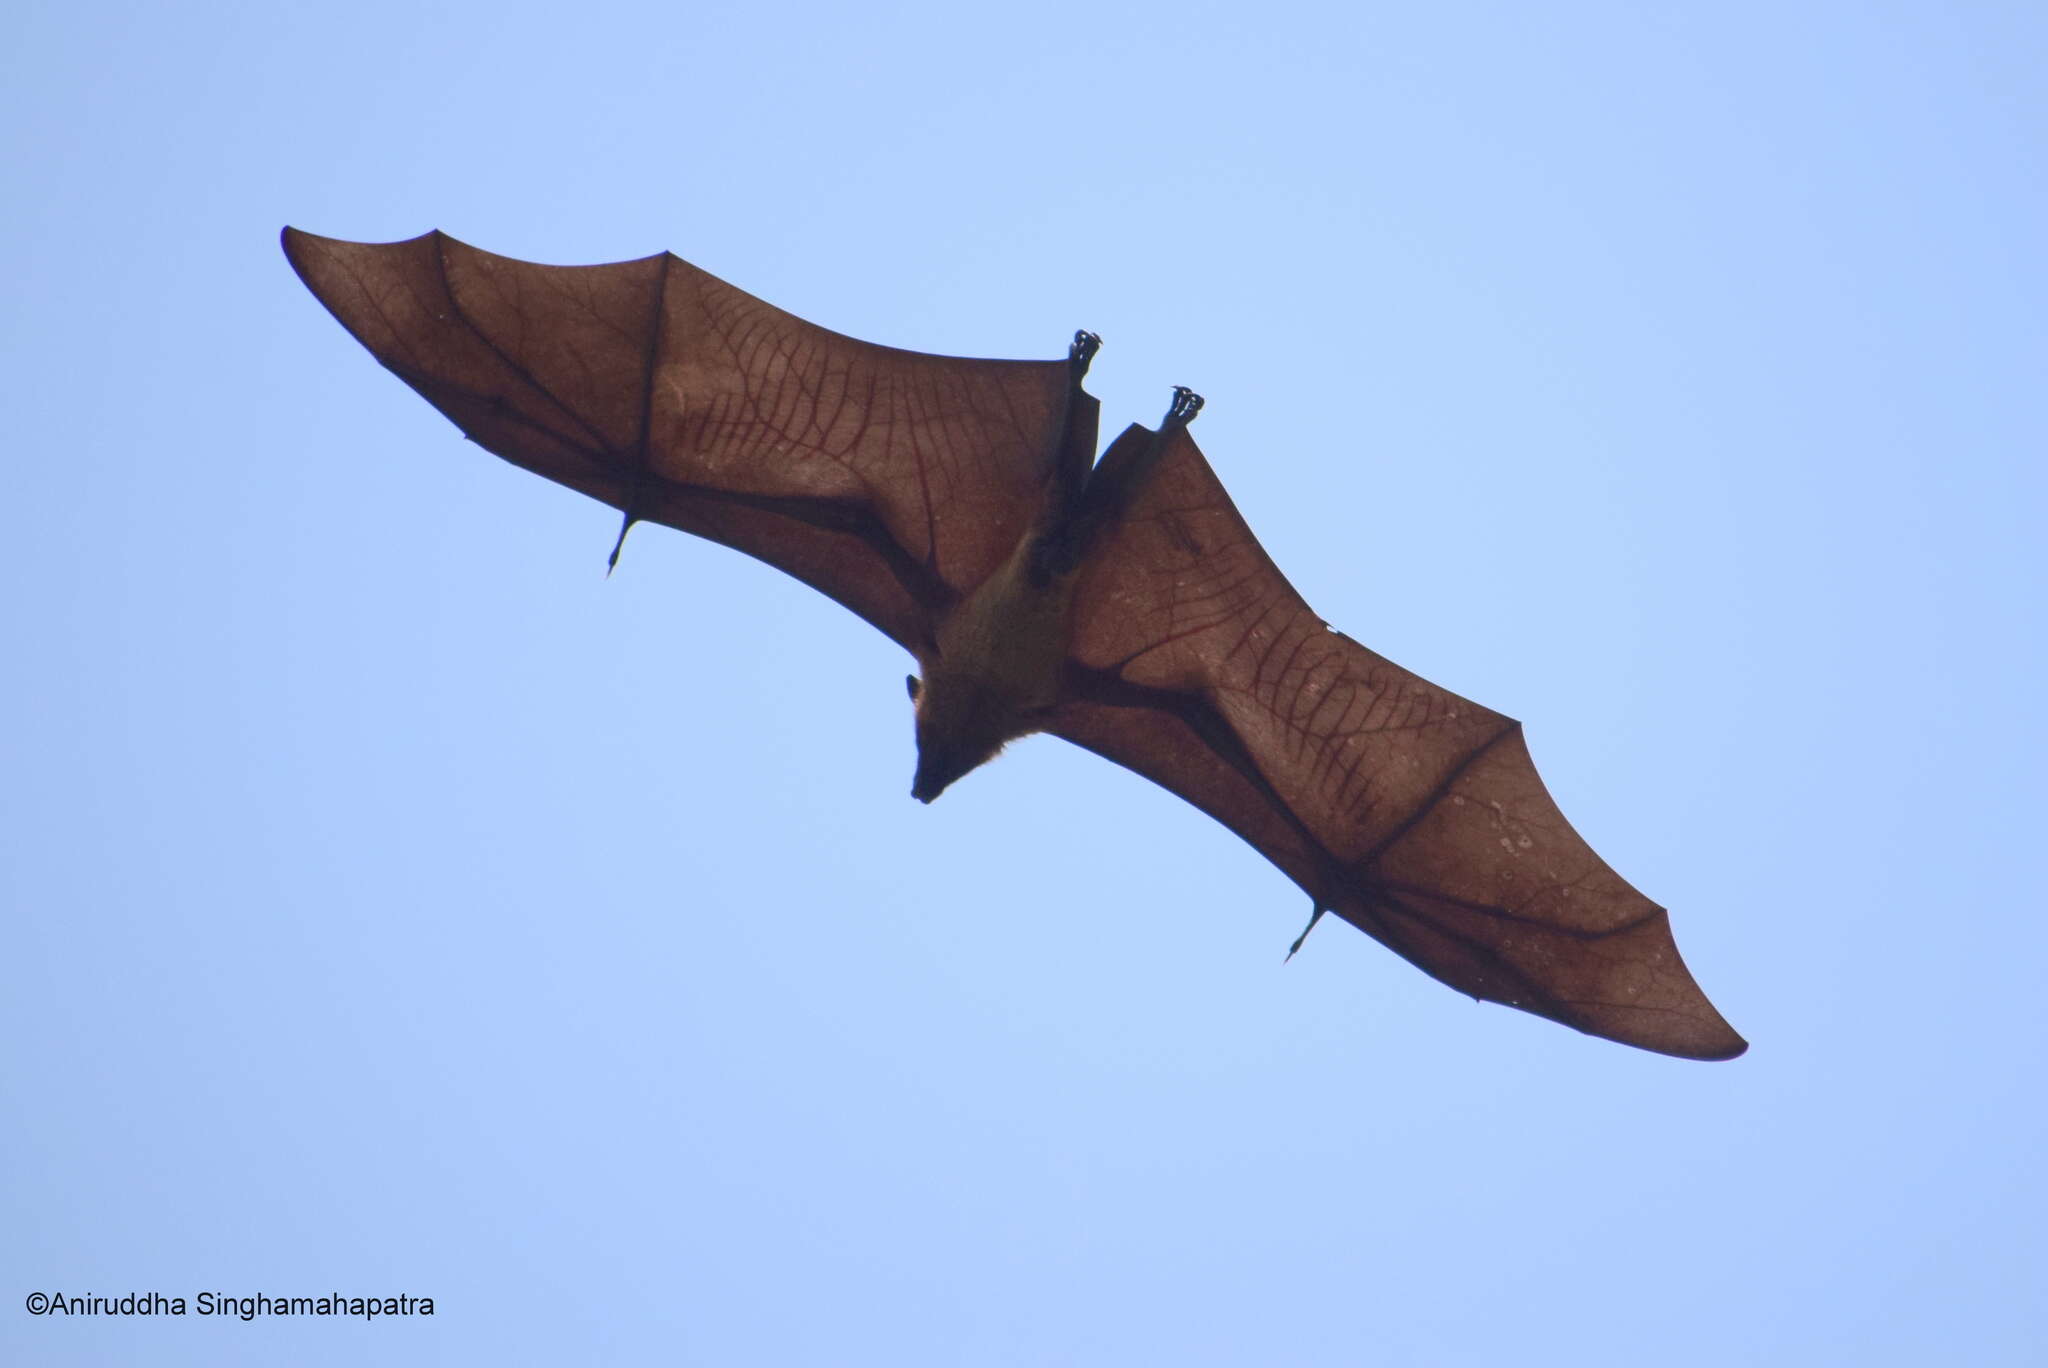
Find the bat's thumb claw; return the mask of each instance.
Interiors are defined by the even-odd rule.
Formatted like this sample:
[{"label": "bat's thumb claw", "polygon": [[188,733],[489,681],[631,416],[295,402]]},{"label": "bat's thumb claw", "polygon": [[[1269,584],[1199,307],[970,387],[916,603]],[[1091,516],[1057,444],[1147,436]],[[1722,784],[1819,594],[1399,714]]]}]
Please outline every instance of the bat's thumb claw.
[{"label": "bat's thumb claw", "polygon": [[1283,960],[1283,964],[1289,962],[1300,950],[1311,932],[1326,910],[1322,905],[1316,904],[1307,925],[1291,946],[1286,956]]},{"label": "bat's thumb claw", "polygon": [[607,561],[606,577],[610,578],[618,564],[626,537],[636,520],[635,516],[629,511],[624,516],[621,527]]}]

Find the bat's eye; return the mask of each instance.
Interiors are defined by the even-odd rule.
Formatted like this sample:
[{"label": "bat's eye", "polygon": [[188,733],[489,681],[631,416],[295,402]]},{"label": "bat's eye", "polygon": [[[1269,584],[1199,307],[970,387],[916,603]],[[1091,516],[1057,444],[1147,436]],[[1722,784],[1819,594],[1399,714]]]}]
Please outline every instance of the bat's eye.
[{"label": "bat's eye", "polygon": [[920,680],[914,675],[910,675],[905,677],[909,699],[914,702],[918,699],[921,688]]}]

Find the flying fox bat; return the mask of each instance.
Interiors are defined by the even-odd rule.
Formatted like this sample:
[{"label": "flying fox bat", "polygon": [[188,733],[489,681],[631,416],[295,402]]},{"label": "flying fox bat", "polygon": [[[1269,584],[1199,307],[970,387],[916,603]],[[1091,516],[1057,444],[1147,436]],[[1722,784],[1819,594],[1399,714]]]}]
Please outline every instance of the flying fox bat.
[{"label": "flying fox bat", "polygon": [[343,242],[285,229],[282,246],[303,282],[371,354],[489,451],[622,511],[618,548],[636,521],[663,523],[754,555],[841,602],[911,652],[917,761],[911,795],[928,803],[1015,738],[1049,732],[1135,771],[1202,809],[1253,845],[1312,898],[1309,928],[1331,911],[1452,988],[1621,1042],[1680,1057],[1724,1060],[1747,1048],[1689,976],[1662,910],[1624,882],[1567,823],[1535,771],[1518,723],[1433,685],[1329,628],[1295,592],[1251,533],[1187,430],[1202,400],[1180,388],[1158,430],[1131,425],[1096,459],[1097,402],[1081,386],[1099,339],[1078,332],[1064,360],[971,360],[903,351],[843,337],[783,312],[668,254],[608,265],[557,268],[488,254],[437,232],[389,245]]}]

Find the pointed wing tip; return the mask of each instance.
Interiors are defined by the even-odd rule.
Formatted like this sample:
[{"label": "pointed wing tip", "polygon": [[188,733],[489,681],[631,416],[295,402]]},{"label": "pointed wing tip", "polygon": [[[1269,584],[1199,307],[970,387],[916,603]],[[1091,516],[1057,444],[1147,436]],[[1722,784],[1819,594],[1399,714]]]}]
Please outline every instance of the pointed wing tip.
[{"label": "pointed wing tip", "polygon": [[302,260],[304,253],[315,244],[324,240],[287,224],[280,234],[280,246],[288,261],[297,273],[303,278],[305,272]]},{"label": "pointed wing tip", "polygon": [[1724,1020],[1719,1020],[1719,1037],[1696,1057],[1703,1060],[1716,1061],[1732,1060],[1745,1054],[1749,1048],[1749,1042],[1733,1030]]},{"label": "pointed wing tip", "polygon": [[1746,1053],[1750,1044],[1729,1026],[1712,1007],[1702,1001],[1710,1020],[1696,1020],[1690,1029],[1641,1031],[1615,1028],[1619,1023],[1568,1022],[1588,1034],[1670,1057],[1707,1062],[1730,1061]]},{"label": "pointed wing tip", "polygon": [[414,238],[386,244],[372,244],[314,234],[287,224],[280,233],[280,246],[289,263],[302,280],[312,287],[309,271],[314,269],[315,261],[324,254],[330,256],[340,249],[406,245],[438,234],[434,231]]},{"label": "pointed wing tip", "polygon": [[[545,264],[488,252],[438,229],[432,229],[409,238],[374,242],[322,236],[288,225],[281,230],[280,244],[288,260],[303,278],[311,258],[321,252],[372,251],[409,248],[428,242],[437,244],[444,250],[450,249],[518,267],[537,267]],[[572,269],[600,269],[605,266],[639,264],[673,256],[671,252],[663,251],[643,256],[589,266],[579,266]]]},{"label": "pointed wing tip", "polygon": [[1681,1048],[1668,1048],[1661,1051],[1675,1057],[1708,1062],[1718,1062],[1732,1060],[1745,1054],[1749,1047],[1748,1041],[1724,1026],[1723,1033],[1701,1041],[1698,1045]]},{"label": "pointed wing tip", "polygon": [[376,243],[322,236],[286,224],[280,232],[280,245],[287,257],[297,266],[305,254],[324,248],[343,247],[390,247],[405,246],[425,240],[448,237],[441,230],[432,229],[410,238]]}]

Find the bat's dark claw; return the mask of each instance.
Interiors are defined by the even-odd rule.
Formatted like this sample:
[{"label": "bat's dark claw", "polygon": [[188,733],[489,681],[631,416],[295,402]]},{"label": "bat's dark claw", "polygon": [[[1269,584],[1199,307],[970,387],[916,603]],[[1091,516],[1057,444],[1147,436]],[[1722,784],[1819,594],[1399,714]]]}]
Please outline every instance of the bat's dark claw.
[{"label": "bat's dark claw", "polygon": [[608,579],[614,571],[620,558],[626,536],[638,518],[628,510],[624,515],[618,536],[608,558],[606,575]]},{"label": "bat's dark claw", "polygon": [[1162,425],[1162,431],[1184,427],[1196,417],[1204,406],[1204,399],[1186,386],[1176,386],[1173,392],[1173,397]]},{"label": "bat's dark claw", "polygon": [[1311,918],[1303,931],[1292,944],[1283,963],[1290,961],[1302,947],[1306,939],[1326,910],[1321,904],[1317,903],[1314,907]]},{"label": "bat's dark claw", "polygon": [[1091,362],[1101,347],[1102,343],[1100,336],[1084,329],[1075,333],[1069,352],[1069,363],[1077,370],[1077,376],[1085,375]]}]

